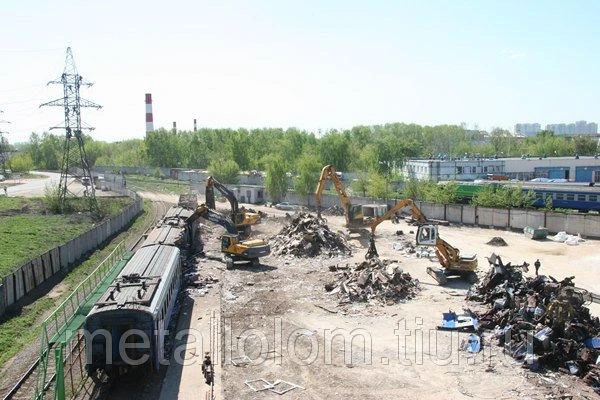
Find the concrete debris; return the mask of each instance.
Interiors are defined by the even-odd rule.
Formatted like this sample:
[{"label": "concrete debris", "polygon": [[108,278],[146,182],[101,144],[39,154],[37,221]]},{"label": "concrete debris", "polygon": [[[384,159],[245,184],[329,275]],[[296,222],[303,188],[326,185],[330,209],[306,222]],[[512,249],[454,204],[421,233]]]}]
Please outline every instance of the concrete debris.
[{"label": "concrete debris", "polygon": [[342,236],[331,231],[328,227],[325,221],[307,213],[299,213],[292,217],[290,223],[281,230],[277,235],[272,238],[271,244],[271,248],[274,254],[281,255],[289,254],[298,257],[314,257],[322,254],[330,257],[342,255],[351,255],[351,250],[346,241]]},{"label": "concrete debris", "polygon": [[550,276],[543,275],[525,278],[521,271],[526,264],[512,267],[510,263],[504,264],[499,256],[494,255],[490,260],[490,269],[480,283],[469,291],[467,299],[488,304],[488,309],[477,314],[482,329],[493,330],[493,335],[508,354],[515,358],[524,362],[524,366],[534,371],[546,368],[559,370],[566,373],[583,377],[593,386],[600,385],[596,363],[600,356],[600,349],[596,348],[600,334],[600,320],[596,317],[592,317],[588,308],[584,305],[586,301],[585,293],[574,286],[573,277],[565,278],[561,282]]},{"label": "concrete debris", "polygon": [[184,274],[184,280],[187,286],[198,288],[210,288],[214,284],[219,282],[219,279],[213,277],[209,275],[202,278],[198,272],[192,272]]},{"label": "concrete debris", "polygon": [[416,246],[412,243],[407,241],[405,242],[394,242],[392,246],[393,249],[408,257],[415,258],[425,258],[432,259],[437,257],[435,249],[425,246]]},{"label": "concrete debris", "polygon": [[346,270],[339,267],[329,268],[336,271],[336,281],[325,285],[325,289],[332,294],[336,294],[343,300],[350,302],[364,302],[384,304],[392,304],[399,301],[413,298],[419,290],[419,282],[408,273],[403,272],[398,263],[393,261],[375,258],[350,266]]},{"label": "concrete debris", "polygon": [[501,237],[494,237],[485,244],[487,244],[493,246],[501,247],[508,246],[507,242]]}]

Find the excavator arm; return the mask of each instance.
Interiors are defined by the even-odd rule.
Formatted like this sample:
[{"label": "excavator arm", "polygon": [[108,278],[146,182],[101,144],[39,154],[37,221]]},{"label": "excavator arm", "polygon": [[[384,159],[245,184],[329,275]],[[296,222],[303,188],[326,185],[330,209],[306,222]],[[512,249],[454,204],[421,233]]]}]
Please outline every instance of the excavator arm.
[{"label": "excavator arm", "polygon": [[200,204],[195,210],[192,215],[188,218],[188,222],[193,222],[199,218],[203,218],[216,224],[220,225],[226,229],[229,234],[233,235],[237,235],[237,230],[233,223],[218,213],[209,209],[205,204]]},{"label": "excavator arm", "polygon": [[428,221],[419,208],[414,203],[412,199],[404,199],[395,204],[392,208],[383,215],[371,221],[369,224],[371,231],[370,241],[368,250],[365,256],[368,259],[378,257],[378,254],[375,243],[375,232],[378,225],[384,221],[392,218],[396,213],[398,211],[406,207],[410,207],[411,215],[420,223],[424,223]]},{"label": "excavator arm", "polygon": [[320,175],[317,188],[315,194],[317,209],[317,214],[320,219],[321,215],[321,197],[326,185],[326,182],[328,178],[332,181],[335,189],[340,199],[340,202],[345,213],[347,227],[351,227],[356,224],[356,220],[362,220],[362,212],[355,209],[352,205],[349,197],[341,181],[337,176],[335,168],[331,165],[327,165],[323,167]]},{"label": "excavator arm", "polygon": [[413,200],[409,199],[404,199],[395,204],[392,208],[383,215],[375,219],[368,224],[371,230],[371,235],[374,236],[377,226],[384,221],[390,219],[401,209],[406,207],[410,207],[411,214],[419,223],[423,223],[428,222],[426,218],[419,208],[414,204]]},{"label": "excavator arm", "polygon": [[232,215],[236,215],[239,211],[239,205],[238,201],[233,192],[224,185],[215,179],[211,176],[206,179],[206,188],[207,206],[211,209],[215,209],[214,188],[215,188],[226,197],[229,202],[231,207],[231,211]]}]

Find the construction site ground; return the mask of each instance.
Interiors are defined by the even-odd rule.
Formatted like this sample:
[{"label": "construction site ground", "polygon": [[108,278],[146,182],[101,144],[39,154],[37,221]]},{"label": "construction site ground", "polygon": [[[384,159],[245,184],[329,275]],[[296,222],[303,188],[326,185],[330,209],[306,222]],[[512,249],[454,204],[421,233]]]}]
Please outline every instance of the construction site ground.
[{"label": "construction site ground", "polygon": [[[576,398],[597,398],[593,390],[577,379],[558,372],[535,373],[527,370],[484,337],[484,349],[475,355],[459,351],[460,343],[467,335],[435,330],[445,312],[475,306],[464,301],[468,286],[465,282],[450,280],[446,286],[439,286],[425,271],[427,266],[437,266],[431,260],[406,255],[393,249],[394,242],[414,240],[414,228],[402,221],[397,225],[387,221],[378,226],[377,245],[380,257],[399,261],[404,270],[420,281],[421,292],[415,298],[402,303],[386,305],[358,303],[340,305],[336,295],[327,293],[323,287],[335,278],[328,266],[362,261],[368,244],[368,235],[353,235],[349,241],[353,250],[353,257],[307,259],[272,255],[261,260],[264,265],[258,269],[242,265],[228,271],[220,260],[219,237],[223,228],[210,225],[202,233],[208,258],[198,258],[198,270],[202,278],[210,276],[220,280],[205,292],[198,289],[188,289],[184,297],[178,328],[196,330],[190,337],[176,341],[174,346],[186,349],[180,353],[186,361],[184,366],[171,364],[161,384],[161,392],[147,393],[147,398],[207,399],[211,389],[202,381],[201,364],[205,352],[210,351],[217,360],[214,394],[216,399],[258,399],[280,397],[268,390],[255,391],[244,383],[250,380],[263,379],[271,384],[278,379],[302,386],[281,396],[290,399],[380,399],[384,397],[430,399],[516,399],[521,398],[544,399],[572,395]],[[549,241],[538,242],[528,239],[522,233],[471,227],[441,226],[440,231],[442,237],[465,253],[477,253],[481,272],[488,269],[487,257],[493,252],[514,263],[541,261],[540,273],[551,275],[558,279],[574,275],[576,285],[600,293],[600,259],[598,241],[588,240],[575,247]],[[267,239],[278,233],[286,222],[285,212],[273,208],[246,205],[268,213],[269,217],[254,229],[253,236]],[[343,231],[343,216],[326,216],[332,231]],[[505,247],[493,247],[485,243],[495,236],[501,236],[509,244]],[[154,200],[175,201],[175,196],[145,194]],[[600,315],[600,306],[590,305],[593,314]],[[257,381],[251,384],[259,390],[264,384]],[[222,202],[217,207],[227,209]],[[401,229],[405,235],[395,235]]]}]

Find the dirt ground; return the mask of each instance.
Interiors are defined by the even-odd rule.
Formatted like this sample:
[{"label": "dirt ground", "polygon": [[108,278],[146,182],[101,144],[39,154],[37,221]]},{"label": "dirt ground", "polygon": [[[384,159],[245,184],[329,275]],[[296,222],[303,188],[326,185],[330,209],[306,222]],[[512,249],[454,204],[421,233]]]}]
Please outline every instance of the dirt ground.
[{"label": "dirt ground", "polygon": [[[434,330],[444,312],[470,306],[464,299],[468,285],[459,281],[451,281],[444,287],[438,286],[425,270],[433,262],[407,256],[393,249],[393,243],[400,240],[414,240],[411,226],[386,221],[378,227],[376,243],[381,257],[400,261],[404,270],[420,281],[421,291],[416,298],[398,304],[383,306],[363,303],[339,305],[337,296],[326,293],[323,286],[333,280],[334,274],[327,269],[331,265],[362,261],[366,250],[367,237],[354,236],[349,242],[353,248],[353,257],[303,259],[271,256],[262,259],[263,266],[258,270],[240,265],[226,272],[220,258],[218,237],[222,228],[210,226],[205,233],[206,248],[213,259],[199,259],[199,273],[219,278],[220,282],[205,295],[190,290],[189,316],[180,321],[179,328],[191,327],[199,330],[203,345],[188,339],[185,352],[193,365],[168,371],[160,398],[207,399],[208,386],[204,385],[200,369],[201,355],[206,351],[219,352],[221,364],[216,367],[215,399],[258,399],[279,397],[268,391],[254,391],[244,384],[247,380],[264,379],[270,382],[280,379],[303,387],[284,394],[287,399],[377,399],[384,397],[430,399],[508,399],[527,398],[536,399],[559,398],[567,393],[577,398],[598,398],[591,389],[576,379],[559,373],[536,374],[527,370],[484,338],[484,350],[475,357],[457,349],[465,335]],[[575,247],[549,241],[539,242],[533,241],[516,232],[452,226],[440,228],[441,236],[464,253],[477,253],[481,271],[488,268],[486,257],[495,251],[505,261],[533,263],[538,257],[542,264],[540,272],[559,278],[575,275],[576,285],[600,293],[598,241],[589,240]],[[269,208],[251,206],[267,212],[270,216],[254,230],[253,236],[269,239],[286,224],[285,212]],[[492,247],[484,243],[495,236],[501,236],[508,242],[508,247]],[[331,230],[342,230],[343,217],[327,216]],[[207,334],[220,340],[206,340],[207,325],[220,326],[220,332]],[[600,315],[600,305],[591,305],[592,313]],[[218,324],[209,317],[220,314]],[[396,236],[396,230],[403,230],[406,236]],[[246,355],[248,363],[235,358]],[[263,388],[262,383],[254,382],[254,388]]]}]

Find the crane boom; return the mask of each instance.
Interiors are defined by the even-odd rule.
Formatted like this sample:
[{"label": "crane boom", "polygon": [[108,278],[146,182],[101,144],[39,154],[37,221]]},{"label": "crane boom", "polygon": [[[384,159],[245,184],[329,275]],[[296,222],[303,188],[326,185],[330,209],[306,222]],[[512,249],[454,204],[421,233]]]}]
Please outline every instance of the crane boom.
[{"label": "crane boom", "polygon": [[335,189],[339,197],[346,219],[346,226],[349,228],[353,228],[360,227],[364,224],[362,210],[362,206],[356,206],[351,204],[350,199],[341,181],[337,175],[335,168],[331,165],[327,165],[323,167],[320,176],[315,195],[317,207],[317,215],[321,218],[321,198],[328,178],[332,181]]}]

